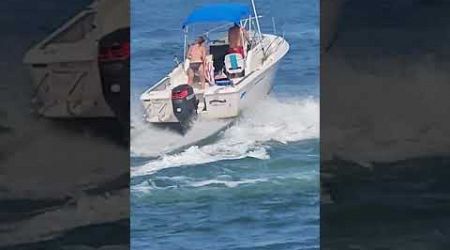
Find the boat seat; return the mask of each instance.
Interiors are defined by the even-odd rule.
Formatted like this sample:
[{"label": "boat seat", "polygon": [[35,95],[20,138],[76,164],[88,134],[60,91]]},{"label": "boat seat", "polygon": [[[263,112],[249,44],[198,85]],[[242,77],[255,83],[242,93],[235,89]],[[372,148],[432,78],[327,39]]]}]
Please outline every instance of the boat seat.
[{"label": "boat seat", "polygon": [[225,57],[225,65],[226,71],[228,74],[239,75],[243,73],[245,68],[245,66],[244,68],[245,63],[244,59],[240,53],[230,53],[232,54],[227,54]]}]

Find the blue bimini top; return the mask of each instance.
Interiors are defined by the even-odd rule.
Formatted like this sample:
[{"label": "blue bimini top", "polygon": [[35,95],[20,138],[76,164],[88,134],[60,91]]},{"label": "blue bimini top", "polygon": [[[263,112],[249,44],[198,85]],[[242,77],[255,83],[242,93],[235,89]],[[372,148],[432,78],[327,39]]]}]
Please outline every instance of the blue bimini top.
[{"label": "blue bimini top", "polygon": [[239,23],[242,18],[250,16],[250,11],[248,6],[244,4],[234,3],[223,3],[219,4],[209,4],[198,8],[191,12],[191,13],[182,24],[183,29],[188,25],[193,23],[210,22],[230,22]]}]

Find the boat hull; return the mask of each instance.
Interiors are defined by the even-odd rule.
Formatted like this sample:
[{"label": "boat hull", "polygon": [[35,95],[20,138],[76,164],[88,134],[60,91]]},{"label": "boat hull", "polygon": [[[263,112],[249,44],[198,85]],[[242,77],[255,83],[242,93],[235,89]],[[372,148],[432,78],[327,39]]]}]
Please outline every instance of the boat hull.
[{"label": "boat hull", "polygon": [[[103,117],[116,117],[117,113],[105,99],[102,83],[102,76],[99,68],[98,55],[98,43],[104,37],[121,29],[129,28],[129,18],[128,9],[129,1],[125,0],[110,1],[101,0],[96,1],[69,20],[30,49],[24,57],[24,62],[30,71],[33,89],[32,101],[34,110],[40,115],[50,118],[80,118]],[[120,78],[129,78],[127,74],[120,73]],[[125,118],[126,114],[120,116]]]},{"label": "boat hull", "polygon": [[[199,90],[198,97],[200,104],[198,115],[199,119],[209,120],[218,119],[233,119],[239,116],[241,112],[256,105],[258,101],[266,97],[271,91],[273,86],[278,65],[289,49],[289,45],[283,38],[272,35],[266,35],[260,46],[256,47],[249,52],[246,63],[246,71],[248,74],[240,78],[232,79],[235,84],[228,86],[222,86],[214,85],[205,90]],[[146,120],[151,123],[165,124],[176,123],[177,120],[172,111],[172,103],[170,97],[170,89],[173,88],[180,79],[178,69],[174,69],[171,74],[149,89],[141,95],[141,100],[144,106],[146,114]],[[176,81],[171,78],[178,77]]]},{"label": "boat hull", "polygon": [[252,83],[247,86],[247,88],[242,90],[239,95],[240,97],[240,105],[242,110],[247,109],[251,107],[259,101],[267,96],[272,90],[277,69],[278,69],[278,63],[276,63],[256,77],[256,78]]}]

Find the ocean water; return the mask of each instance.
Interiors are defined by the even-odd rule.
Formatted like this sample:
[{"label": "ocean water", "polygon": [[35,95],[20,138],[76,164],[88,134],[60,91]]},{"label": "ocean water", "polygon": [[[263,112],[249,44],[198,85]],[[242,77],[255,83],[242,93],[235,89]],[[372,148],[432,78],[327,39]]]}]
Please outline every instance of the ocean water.
[{"label": "ocean water", "polygon": [[147,149],[152,148],[166,138],[177,136],[170,132],[156,129],[143,122],[143,110],[139,102],[139,95],[171,70],[174,65],[173,57],[182,55],[183,38],[180,25],[189,12],[197,6],[211,1],[177,1],[131,0],[132,26],[132,82],[131,119],[133,128],[131,134],[131,238],[132,249],[319,249],[319,29],[319,0],[295,1],[256,0],[259,14],[264,16],[261,22],[263,32],[273,33],[272,16],[275,20],[277,34],[283,34],[290,45],[290,50],[281,63],[277,74],[273,91],[267,98],[245,112],[235,124],[202,145],[193,146],[175,154],[152,158],[147,153]]}]

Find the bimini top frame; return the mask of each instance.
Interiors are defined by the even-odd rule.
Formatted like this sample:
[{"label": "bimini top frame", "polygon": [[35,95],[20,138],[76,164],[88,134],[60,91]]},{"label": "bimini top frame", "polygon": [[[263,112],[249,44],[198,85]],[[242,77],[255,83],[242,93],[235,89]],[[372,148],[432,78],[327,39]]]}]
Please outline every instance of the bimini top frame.
[{"label": "bimini top frame", "polygon": [[186,18],[182,25],[184,32],[184,57],[186,57],[188,28],[189,25],[197,23],[225,22],[240,23],[241,26],[252,20],[256,20],[256,30],[261,41],[262,37],[261,31],[258,19],[261,17],[257,15],[256,8],[254,0],[252,0],[253,13],[253,17],[251,17],[250,10],[249,6],[244,4],[236,3],[224,3],[208,4],[198,8],[192,11],[190,15]]}]

